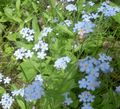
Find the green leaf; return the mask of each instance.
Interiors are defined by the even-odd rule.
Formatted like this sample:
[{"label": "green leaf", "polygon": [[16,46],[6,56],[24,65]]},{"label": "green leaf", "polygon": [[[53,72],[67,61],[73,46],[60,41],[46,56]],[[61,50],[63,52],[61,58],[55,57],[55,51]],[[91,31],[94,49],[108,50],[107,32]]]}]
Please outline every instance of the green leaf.
[{"label": "green leaf", "polygon": [[108,103],[107,103],[100,109],[115,109],[113,105]]},{"label": "green leaf", "polygon": [[113,16],[113,19],[120,24],[120,13],[119,13],[117,14],[115,15],[117,16]]},{"label": "green leaf", "polygon": [[50,16],[46,13],[44,11],[43,15],[46,19],[50,19]]},{"label": "green leaf", "polygon": [[16,41],[16,35],[17,37],[18,33],[13,33],[15,34],[10,34],[7,36],[5,37],[10,41]]},{"label": "green leaf", "polygon": [[62,14],[62,12],[61,14],[58,10],[57,13],[62,21],[64,18]]},{"label": "green leaf", "polygon": [[32,1],[32,6],[35,12],[37,13],[38,9],[37,10],[37,5],[33,2]]},{"label": "green leaf", "polygon": [[25,19],[25,23],[26,23],[32,20],[33,16],[32,18],[32,15],[30,15]]},{"label": "green leaf", "polygon": [[[5,28],[5,24],[4,26],[1,22],[0,25],[0,35],[1,35]],[[1,42],[1,41],[0,40],[0,42]]]},{"label": "green leaf", "polygon": [[0,18],[3,14],[2,11],[1,13],[0,11]]},{"label": "green leaf", "polygon": [[33,30],[34,28],[35,34],[35,41],[37,41],[40,34],[39,25],[38,24],[38,20],[36,16],[33,16],[32,25]]},{"label": "green leaf", "polygon": [[65,26],[58,24],[57,29],[62,31],[70,35],[71,36],[73,36],[74,35],[72,31],[71,31]]},{"label": "green leaf", "polygon": [[81,13],[81,10],[83,10],[83,5],[82,7],[83,3],[85,3],[86,0],[77,0],[76,5],[77,3],[78,11],[79,12]]},{"label": "green leaf", "polygon": [[17,98],[17,102],[21,109],[26,109],[26,107],[23,101],[18,99]]},{"label": "green leaf", "polygon": [[16,2],[16,8],[19,12],[20,10],[20,6],[21,2],[22,1],[18,0]]},{"label": "green leaf", "polygon": [[29,82],[33,80],[35,76],[38,71],[37,70],[38,64],[37,64],[33,61],[27,60],[22,63],[20,65],[22,72],[20,75],[24,81],[25,81]]},{"label": "green leaf", "polygon": [[9,18],[7,19],[10,20],[20,23],[22,22],[21,18],[17,15],[13,15],[13,10],[11,8],[5,7],[7,8],[4,8],[5,15]]},{"label": "green leaf", "polygon": [[6,92],[4,88],[0,86],[0,95],[4,94]]},{"label": "green leaf", "polygon": [[4,23],[5,22],[9,21],[11,19],[9,19],[4,16],[3,15],[0,19],[0,22]]},{"label": "green leaf", "polygon": [[76,86],[76,84],[74,80],[73,79],[71,80],[63,81],[61,85],[60,86],[59,88],[58,86],[59,91],[63,93],[67,91],[68,91]]},{"label": "green leaf", "polygon": [[20,23],[22,22],[21,18],[17,17],[18,16],[13,16],[12,19],[17,22]]},{"label": "green leaf", "polygon": [[30,49],[34,46],[31,44],[25,43],[21,41],[16,41],[17,48],[18,47],[23,47],[27,49]]},{"label": "green leaf", "polygon": [[13,10],[11,8],[5,7],[4,10],[5,15],[10,18],[12,18],[13,12]]}]

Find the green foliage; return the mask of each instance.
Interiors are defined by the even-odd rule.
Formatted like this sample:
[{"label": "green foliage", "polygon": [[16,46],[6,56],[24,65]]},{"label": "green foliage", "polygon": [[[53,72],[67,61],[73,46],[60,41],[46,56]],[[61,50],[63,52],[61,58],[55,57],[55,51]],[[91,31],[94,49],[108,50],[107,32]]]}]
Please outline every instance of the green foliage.
[{"label": "green foliage", "polygon": [[[76,0],[75,3],[78,8],[77,12],[67,12],[64,8],[64,4],[63,6],[61,2],[57,4],[58,0],[39,0],[39,3],[36,2],[36,0],[2,0],[0,3],[0,72],[11,77],[12,81],[11,85],[16,87],[13,89],[18,89],[31,83],[34,79],[37,74],[41,74],[43,78],[44,82],[45,94],[40,100],[34,102],[28,103],[21,97],[16,97],[15,103],[12,108],[15,109],[32,109],[33,105],[38,109],[78,109],[82,106],[78,99],[78,95],[84,90],[78,88],[78,80],[82,78],[83,74],[78,71],[78,60],[89,55],[96,57],[98,53],[103,52],[108,54],[113,57],[114,72],[109,75],[100,75],[100,79],[102,83],[100,88],[93,92],[96,95],[95,102],[92,104],[95,109],[120,109],[120,95],[114,91],[116,86],[118,86],[120,81],[120,72],[119,74],[120,68],[120,40],[120,15],[119,13],[115,16],[106,20],[101,14],[100,18],[95,21],[97,25],[93,33],[91,33],[85,38],[81,39],[81,36],[73,32],[73,24],[77,22],[77,21],[81,21],[82,10],[89,12],[95,12],[101,3],[97,2],[96,6],[92,8],[88,7],[85,8],[81,6],[87,0]],[[35,53],[32,58],[28,59],[24,59],[21,61],[17,61],[13,55],[14,51],[18,48],[24,47],[31,50],[36,43],[37,43],[42,30],[45,26],[53,28],[53,32],[47,35],[49,36],[43,40],[49,44],[49,50],[47,53],[48,55],[45,60],[41,60],[36,57]],[[63,56],[69,56],[72,61],[65,70],[56,70],[54,67],[54,62],[59,58]],[[19,32],[24,27],[29,27],[35,31],[35,36],[34,34],[35,40],[32,42],[26,42],[26,40],[22,38]],[[64,98],[63,94],[70,91],[70,96],[74,102],[69,106],[63,105]],[[65,26],[60,23],[67,19],[71,19],[73,23],[71,27]],[[0,96],[7,91],[5,90],[11,90],[10,86],[4,87],[2,84],[0,87]],[[60,20],[56,23],[53,21],[56,16]],[[78,44],[76,48],[72,48],[74,44]],[[118,4],[111,3],[111,5],[115,6]],[[47,8],[48,4],[51,7]],[[55,34],[60,33],[57,35]]]}]

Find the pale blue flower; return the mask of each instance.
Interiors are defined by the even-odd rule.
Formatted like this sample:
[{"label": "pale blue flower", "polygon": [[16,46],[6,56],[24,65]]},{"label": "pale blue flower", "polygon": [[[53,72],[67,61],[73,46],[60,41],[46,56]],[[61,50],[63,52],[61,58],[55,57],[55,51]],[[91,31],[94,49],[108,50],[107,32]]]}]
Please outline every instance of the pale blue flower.
[{"label": "pale blue flower", "polygon": [[86,79],[82,78],[84,79],[78,81],[79,85],[79,88],[86,88],[88,83]]},{"label": "pale blue flower", "polygon": [[92,75],[97,78],[98,76],[99,78],[100,71],[99,73],[100,69],[99,71],[99,66],[96,66],[90,73],[90,75]]},{"label": "pale blue flower", "polygon": [[67,8],[65,9],[71,12],[72,11],[77,11],[77,7],[76,6],[72,4],[68,4],[65,8]]},{"label": "pale blue flower", "polygon": [[106,55],[107,54],[100,53],[99,55],[99,59],[98,60],[102,61],[100,62],[110,61],[113,59],[111,57]]},{"label": "pale blue flower", "polygon": [[79,97],[79,101],[81,102],[88,103],[94,102],[94,100],[95,96],[93,95],[88,91],[85,91],[81,93],[78,97]]},{"label": "pale blue flower", "polygon": [[[113,69],[112,67],[111,69],[110,62],[112,59],[111,57],[106,55],[107,54],[99,54],[99,58],[98,59],[88,56],[86,58],[82,59],[79,60],[79,67],[80,71],[85,73],[86,74],[85,78],[82,79],[78,81],[79,85],[79,88],[84,88],[91,91],[95,91],[95,89],[99,87],[101,82],[98,79],[99,75],[101,71],[105,73],[111,72]],[[95,102],[94,101],[95,96],[90,94],[90,92],[89,91],[85,91],[81,93],[78,97],[79,97],[79,101],[84,103],[82,108],[80,109],[93,109],[93,108],[90,104],[91,102]],[[118,92],[120,88],[119,87],[115,89],[117,90]]]},{"label": "pale blue flower", "polygon": [[115,90],[117,93],[120,93],[120,86],[117,86]]},{"label": "pale blue flower", "polygon": [[70,96],[70,94],[71,93],[67,92],[63,94],[65,98],[64,103],[64,104],[68,106],[73,103],[73,101]]},{"label": "pale blue flower", "polygon": [[91,1],[90,1],[87,3],[91,6],[94,6],[95,3]]},{"label": "pale blue flower", "polygon": [[24,90],[24,96],[26,101],[33,101],[41,98],[44,94],[44,90],[42,86],[42,83],[39,81],[34,81],[33,83],[27,86]]},{"label": "pale blue flower", "polygon": [[100,68],[103,73],[108,73],[113,71],[113,67],[112,69],[111,67],[109,63],[110,62],[104,62],[100,64]]},{"label": "pale blue flower", "polygon": [[70,97],[66,97],[68,98],[65,98],[64,103],[69,106],[69,105],[73,103],[73,101]]},{"label": "pale blue flower", "polygon": [[64,20],[62,23],[63,26],[66,26],[70,27],[72,23],[71,20]]},{"label": "pale blue flower", "polygon": [[67,64],[72,60],[67,56],[63,57],[62,57],[56,60],[54,66],[56,69],[60,70],[61,69],[65,70],[67,68]]},{"label": "pale blue flower", "polygon": [[120,8],[111,6],[106,2],[103,2],[101,6],[98,8],[98,12],[102,12],[104,15],[105,16],[110,17],[111,16],[115,16],[119,11],[120,13]]},{"label": "pale blue flower", "polygon": [[93,91],[98,87],[100,86],[100,82],[96,80],[97,81],[89,81],[87,85],[87,90],[92,90]]},{"label": "pale blue flower", "polygon": [[91,61],[89,60],[80,60],[79,63],[79,67],[81,72],[84,72],[88,74],[94,69],[94,67]]},{"label": "pale blue flower", "polygon": [[74,32],[79,32],[81,30],[85,31],[85,33],[89,33],[93,32],[93,30],[95,27],[96,26],[93,22],[89,21],[81,21],[83,22],[78,21],[80,22],[76,23],[73,29]]},{"label": "pale blue flower", "polygon": [[58,17],[55,17],[53,20],[54,23],[57,23],[59,21]]},{"label": "pale blue flower", "polygon": [[3,109],[10,109],[14,101],[13,97],[8,94],[9,93],[4,93],[2,96],[1,100],[0,101],[0,105],[1,105]]},{"label": "pale blue flower", "polygon": [[91,103],[84,103],[82,108],[80,109],[93,109],[93,107],[89,104]]},{"label": "pale blue flower", "polygon": [[87,13],[83,11],[82,15],[83,13],[82,17],[84,22],[85,20],[86,22],[97,19],[99,17],[98,13]]},{"label": "pale blue flower", "polygon": [[24,28],[20,31],[20,33],[22,36],[22,38],[24,38],[29,42],[34,40],[34,33],[35,33],[33,29],[30,29],[26,27]]}]

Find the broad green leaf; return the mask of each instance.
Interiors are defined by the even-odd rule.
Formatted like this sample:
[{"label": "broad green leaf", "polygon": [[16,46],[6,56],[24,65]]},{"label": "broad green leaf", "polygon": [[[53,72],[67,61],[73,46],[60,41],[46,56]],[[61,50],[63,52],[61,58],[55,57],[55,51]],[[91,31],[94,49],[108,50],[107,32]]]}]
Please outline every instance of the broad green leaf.
[{"label": "broad green leaf", "polygon": [[22,1],[18,0],[16,2],[16,8],[18,11],[19,13],[20,9],[20,6],[21,2]]},{"label": "broad green leaf", "polygon": [[35,12],[37,13],[38,9],[37,10],[37,5],[33,2],[32,1],[32,6]]},{"label": "broad green leaf", "polygon": [[113,19],[120,24],[120,13],[119,13],[117,14],[115,15],[117,16],[113,16]]},{"label": "broad green leaf", "polygon": [[14,11],[10,8],[6,7],[5,9],[4,7],[4,12],[7,17],[12,18],[13,12]]},{"label": "broad green leaf", "polygon": [[50,19],[50,16],[46,13],[44,11],[43,15],[46,19]]},{"label": "broad green leaf", "polygon": [[57,11],[57,13],[62,21],[64,18],[61,12]]},{"label": "broad green leaf", "polygon": [[66,80],[62,82],[62,83],[59,88],[59,85],[58,87],[60,92],[64,93],[64,92],[68,91],[76,86],[75,82],[72,78],[72,80],[67,80],[66,82]]},{"label": "broad green leaf", "polygon": [[32,20],[33,17],[34,16],[30,15],[25,19],[25,23],[26,23]]},{"label": "broad green leaf", "polygon": [[11,20],[9,19],[4,16],[3,15],[0,19],[0,22],[3,23]]},{"label": "broad green leaf", "polygon": [[38,71],[37,72],[38,67],[38,63],[37,65],[34,61],[27,60],[20,64],[21,68],[20,66],[22,73],[20,75],[24,81],[30,82],[30,81],[34,79],[35,76]]},{"label": "broad green leaf", "polygon": [[[0,24],[0,36],[5,28],[5,24],[4,26],[1,22]],[[1,41],[0,40],[0,42],[1,42]]]},{"label": "broad green leaf", "polygon": [[17,102],[21,109],[26,109],[26,107],[23,101],[18,99],[17,98]]},{"label": "broad green leaf", "polygon": [[3,14],[2,11],[1,13],[0,11],[0,18]]},{"label": "broad green leaf", "polygon": [[65,26],[58,24],[57,29],[62,31],[70,35],[71,36],[73,36],[74,35],[72,31],[71,31]]},{"label": "broad green leaf", "polygon": [[4,88],[0,86],[0,95],[4,94],[6,92]]},{"label": "broad green leaf", "polygon": [[17,22],[19,23],[23,23],[22,22],[21,18],[17,17],[18,16],[13,16],[12,19]]},{"label": "broad green leaf", "polygon": [[[10,8],[6,7],[4,10],[5,14],[8,18],[8,20],[11,20],[16,22],[21,23],[22,21],[20,17],[17,16],[19,15],[13,15],[13,10]],[[4,19],[3,18],[3,20],[4,20]]]},{"label": "broad green leaf", "polygon": [[17,36],[16,38],[16,36],[19,34],[15,33],[14,34],[10,34],[5,37],[10,41],[16,41]]},{"label": "broad green leaf", "polygon": [[16,42],[17,47],[23,47],[27,49],[30,49],[34,46],[31,44],[25,43],[26,41],[25,39],[25,42],[20,41],[16,41]]},{"label": "broad green leaf", "polygon": [[38,24],[38,20],[36,16],[33,16],[32,25],[33,30],[34,28],[35,34],[35,41],[37,41],[40,34],[39,25]]}]

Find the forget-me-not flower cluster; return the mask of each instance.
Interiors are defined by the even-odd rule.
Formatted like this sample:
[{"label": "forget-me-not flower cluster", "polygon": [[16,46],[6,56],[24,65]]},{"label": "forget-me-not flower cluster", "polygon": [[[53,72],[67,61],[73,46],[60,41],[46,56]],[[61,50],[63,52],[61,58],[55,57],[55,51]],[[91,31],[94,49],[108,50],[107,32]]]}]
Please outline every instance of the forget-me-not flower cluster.
[{"label": "forget-me-not flower cluster", "polygon": [[80,109],[93,109],[93,108],[90,103],[83,103],[83,107]]},{"label": "forget-me-not flower cluster", "polygon": [[74,2],[74,0],[60,0],[63,2],[68,4],[66,5],[65,9],[70,12],[77,11],[77,9],[76,5],[75,5],[71,2]]},{"label": "forget-me-not flower cluster", "polygon": [[[103,2],[100,7],[99,7],[97,12],[88,13],[84,11],[82,13],[82,19],[84,20],[80,21],[74,25],[73,31],[76,32],[81,33],[78,31],[82,31],[81,30],[85,32],[83,33],[88,33],[93,32],[93,30],[95,27],[96,25],[91,21],[98,19],[96,18],[100,17],[100,13],[101,13],[105,16],[110,17],[116,15],[119,11],[120,13],[120,8],[118,7],[116,7],[110,6],[108,2]],[[93,6],[94,6],[95,3],[91,1],[88,2],[83,4],[83,7],[88,6],[86,5]]]},{"label": "forget-me-not flower cluster", "polygon": [[117,86],[115,90],[117,93],[120,93],[120,86]]},{"label": "forget-me-not flower cluster", "polygon": [[22,47],[22,48],[17,49],[14,54],[14,56],[15,56],[17,60],[22,60],[23,58],[27,58],[25,59],[30,58],[31,58],[33,54],[33,52]]},{"label": "forget-me-not flower cluster", "polygon": [[[43,81],[42,76],[40,75],[36,75],[35,79],[32,83],[32,84],[29,85],[24,88],[21,88],[17,90],[17,89],[14,90],[9,93],[4,93],[2,96],[1,100],[0,101],[0,105],[1,105],[3,109],[10,109],[14,101],[14,98],[18,96],[24,97],[26,101],[31,101],[29,102],[34,101],[41,98],[44,94]],[[2,78],[4,77],[2,76],[1,76]]]},{"label": "forget-me-not flower cluster", "polygon": [[5,85],[10,83],[11,79],[12,78],[6,77],[1,73],[0,74],[0,83],[3,82],[4,84]]},{"label": "forget-me-not flower cluster", "polygon": [[63,94],[65,98],[64,103],[64,104],[68,106],[73,103],[73,101],[70,96],[70,94],[71,93],[67,92]]},{"label": "forget-me-not flower cluster", "polygon": [[23,97],[24,95],[24,88],[19,89],[17,90],[18,89],[11,91],[13,92],[11,92],[13,97],[21,95],[19,96]]},{"label": "forget-me-not flower cluster", "polygon": [[84,102],[83,103],[82,109],[93,109],[93,107],[91,105],[92,102],[94,102],[95,96],[93,95],[88,91],[86,91],[82,92],[82,93],[78,95],[79,99],[80,102]]},{"label": "forget-me-not flower cluster", "polygon": [[68,26],[69,28],[72,24],[71,20],[64,20],[62,23],[63,26]]},{"label": "forget-me-not flower cluster", "polygon": [[[84,59],[80,59],[79,63],[79,67],[80,71],[85,73],[86,74],[84,78],[78,81],[79,85],[79,88],[83,88],[89,90],[89,91],[93,91],[98,87],[99,87],[101,82],[98,79],[98,78],[100,74],[100,72],[107,73],[112,72],[113,70],[113,69],[110,64],[110,63],[112,60],[112,58],[111,57],[106,55],[106,54],[101,53],[100,52],[99,57],[98,59],[88,56]],[[90,92],[86,91],[84,92],[82,92],[79,96],[81,102],[82,100],[85,104],[87,100],[88,101],[90,101],[89,98],[90,96],[91,100],[92,101],[90,102],[94,101],[95,96],[91,96]],[[87,105],[82,106],[84,107]],[[89,102],[87,102],[89,103],[91,103]],[[92,108],[91,106],[90,108]],[[89,97],[88,96],[89,94]]]},{"label": "forget-me-not flower cluster", "polygon": [[96,26],[93,22],[89,21],[79,21],[79,22],[75,24],[73,30],[74,32],[78,32],[82,30],[86,33],[94,32],[93,31],[93,30],[95,27]]},{"label": "forget-me-not flower cluster", "polygon": [[53,31],[54,30],[50,27],[44,27],[42,31],[41,32],[40,38],[46,37],[47,35]]},{"label": "forget-me-not flower cluster", "polygon": [[119,11],[120,13],[120,8],[111,6],[106,2],[103,2],[99,8],[98,7],[98,12],[102,12],[104,15],[104,16],[108,17],[115,16]]},{"label": "forget-me-not flower cluster", "polygon": [[22,36],[22,38],[24,38],[29,42],[34,40],[34,33],[35,33],[33,29],[30,29],[26,27],[24,28],[20,31],[20,33]]},{"label": "forget-me-not flower cluster", "polygon": [[[25,59],[30,58],[33,56],[33,54],[37,54],[37,57],[41,59],[45,59],[46,55],[47,55],[46,52],[48,49],[48,44],[47,43],[43,41],[43,38],[47,36],[48,34],[49,33],[53,31],[51,30],[54,30],[49,27],[45,27],[42,31],[38,41],[39,42],[34,45],[32,50],[28,50],[23,47],[16,50],[14,54],[14,56],[15,56],[17,60],[22,60],[23,58],[27,58]],[[29,29],[30,28],[23,28],[20,32],[23,36],[22,35],[23,38],[30,37],[32,37],[30,35],[34,34],[34,31]],[[33,49],[34,51],[35,52],[32,51]]]},{"label": "forget-me-not flower cluster", "polygon": [[35,82],[31,82],[33,83],[24,88],[24,96],[26,101],[30,101],[30,102],[41,98],[44,94],[44,91],[41,81],[37,80],[33,81]]},{"label": "forget-me-not flower cluster", "polygon": [[78,97],[79,97],[79,101],[81,102],[88,103],[94,102],[94,100],[95,96],[93,95],[88,91],[85,91],[81,93]]},{"label": "forget-me-not flower cluster", "polygon": [[[12,97],[12,95],[11,97],[8,93],[4,93],[2,96],[1,101],[0,99],[0,104],[3,108],[4,109],[10,109],[11,106],[14,100]],[[9,84],[10,84],[11,78],[7,77],[5,77],[1,72],[0,74],[0,84],[2,81],[4,85]]]},{"label": "forget-me-not flower cluster", "polygon": [[67,10],[71,12],[73,11],[77,11],[77,7],[73,4],[69,4],[64,8]]},{"label": "forget-me-not flower cluster", "polygon": [[72,2],[75,0],[59,0],[62,2],[69,2],[67,3]]},{"label": "forget-me-not flower cluster", "polygon": [[88,22],[92,20],[96,20],[99,16],[99,14],[97,13],[88,13],[83,11],[82,16],[83,21],[84,21]]},{"label": "forget-me-not flower cluster", "polygon": [[88,1],[90,2],[84,2],[82,6],[84,7],[87,6],[91,6],[91,7],[95,5],[96,4],[92,1]]},{"label": "forget-me-not flower cluster", "polygon": [[33,50],[35,50],[37,53],[37,57],[41,59],[45,59],[46,55],[47,55],[46,52],[48,49],[48,44],[41,39],[40,39],[37,44],[34,45]]},{"label": "forget-me-not flower cluster", "polygon": [[56,69],[60,70],[61,69],[65,70],[67,66],[67,64],[72,60],[67,56],[63,57],[62,57],[56,60],[54,66]]},{"label": "forget-me-not flower cluster", "polygon": [[40,59],[45,59],[45,58],[47,54],[46,52],[48,51],[48,45],[44,40],[43,42],[43,38],[49,36],[47,35],[53,31],[53,29],[49,27],[44,27],[44,29],[43,29],[39,38],[38,43],[35,44],[33,48],[34,51],[37,52],[37,57]]},{"label": "forget-me-not flower cluster", "polygon": [[7,93],[5,93],[4,95],[3,93],[0,103],[1,104],[3,109],[10,109],[11,105],[13,104],[14,100],[12,97],[13,96],[11,96]]},{"label": "forget-me-not flower cluster", "polygon": [[91,1],[90,2],[89,0],[88,5],[93,6],[95,5],[95,3]]}]

